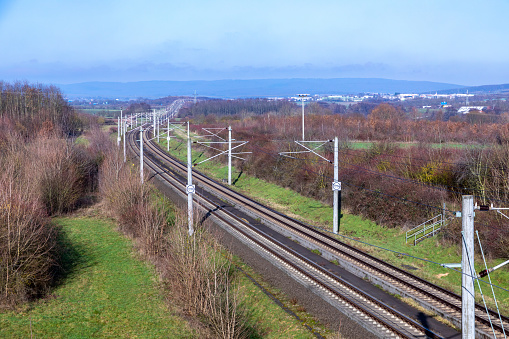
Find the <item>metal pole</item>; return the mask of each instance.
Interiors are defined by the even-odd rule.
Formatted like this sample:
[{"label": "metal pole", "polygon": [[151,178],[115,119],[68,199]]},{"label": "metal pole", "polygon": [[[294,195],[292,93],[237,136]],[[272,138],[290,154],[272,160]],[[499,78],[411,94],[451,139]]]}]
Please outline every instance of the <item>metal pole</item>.
[{"label": "metal pole", "polygon": [[[123,121],[123,147],[124,163],[126,162],[126,138],[127,126],[126,121]],[[121,111],[122,113],[122,110]]]},{"label": "metal pole", "polygon": [[170,125],[169,118],[167,121],[167,152],[169,152],[170,146],[170,133],[169,135],[170,127],[169,129]]},{"label": "metal pole", "polygon": [[232,139],[231,138],[231,126],[229,126],[228,129],[228,170],[228,184],[231,185],[232,183],[231,177],[232,163],[231,143]]},{"label": "metal pole", "polygon": [[191,146],[191,142],[189,126],[189,121],[188,123],[188,128],[187,151],[187,169],[188,179],[187,183],[188,205],[188,218],[189,236],[193,235],[194,231],[193,222],[193,195],[195,187],[192,183],[192,163]]},{"label": "metal pole", "polygon": [[141,125],[140,128],[140,178],[142,185],[144,182],[144,174],[143,167],[144,163],[143,156],[143,125]]},{"label": "metal pole", "polygon": [[473,195],[464,195],[462,198],[462,268],[462,339],[468,339],[475,338],[475,299],[474,278],[476,274],[474,267],[474,210]]},{"label": "metal pole", "polygon": [[304,96],[301,97],[302,105],[302,141],[306,140],[305,139],[305,127],[304,122],[305,124],[304,113]]},{"label": "metal pole", "polygon": [[[155,109],[153,109],[153,116],[152,114],[153,122],[153,132],[155,135],[156,131],[156,116]],[[155,136],[154,134],[153,136]]]},{"label": "metal pole", "polygon": [[161,117],[157,116],[157,141],[159,144],[160,140],[160,118]]},{"label": "metal pole", "polygon": [[121,128],[120,124],[121,118],[120,121],[117,117],[117,146],[120,147],[121,133]]},{"label": "metal pole", "polygon": [[334,172],[333,195],[333,232],[338,235],[339,227],[339,220],[340,208],[339,195],[341,190],[341,186],[338,180],[339,167],[338,162],[338,139],[339,138],[335,137],[334,142]]}]

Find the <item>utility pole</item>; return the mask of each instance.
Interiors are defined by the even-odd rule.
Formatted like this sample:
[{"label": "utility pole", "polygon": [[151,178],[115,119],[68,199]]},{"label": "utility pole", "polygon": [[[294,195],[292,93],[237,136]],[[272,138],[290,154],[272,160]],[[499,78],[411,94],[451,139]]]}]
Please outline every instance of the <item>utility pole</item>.
[{"label": "utility pole", "polygon": [[188,195],[188,218],[189,236],[193,235],[194,231],[193,222],[193,195],[195,192],[195,186],[192,182],[192,166],[191,143],[189,124],[188,121],[188,128],[187,151],[187,170],[188,178],[186,190]]},{"label": "utility pole", "polygon": [[472,195],[464,195],[462,198],[462,268],[462,339],[470,339],[475,338],[475,295],[474,278],[476,274],[474,267],[474,204]]},{"label": "utility pole", "polygon": [[[292,157],[291,154],[312,153],[326,161],[330,163],[333,162],[316,152],[318,148],[326,144],[334,141],[334,181],[332,182],[333,200],[333,233],[338,234],[339,230],[341,206],[341,183],[339,180],[339,157],[338,152],[339,150],[338,139],[336,136],[334,140],[330,139],[325,141],[295,141],[295,143],[307,150],[305,151],[300,151],[280,152],[279,155]],[[321,144],[313,148],[305,146],[304,143],[321,143]]]},{"label": "utility pole", "polygon": [[232,142],[231,135],[232,131],[231,126],[228,126],[228,185],[232,185],[231,175],[232,161],[232,155],[231,140]]},{"label": "utility pole", "polygon": [[167,152],[169,152],[170,146],[170,126],[169,117],[167,120]]},{"label": "utility pole", "polygon": [[157,117],[157,143],[161,142],[160,141],[160,124],[161,122],[159,114]]},{"label": "utility pole", "polygon": [[140,178],[142,185],[144,182],[144,174],[143,167],[144,163],[143,156],[143,123],[140,127]]},{"label": "utility pole", "polygon": [[[117,117],[117,146],[120,147],[121,133],[121,118],[120,121]],[[122,112],[122,110],[120,111]],[[120,114],[122,115],[122,113]]]},{"label": "utility pole", "polygon": [[[127,126],[126,121],[123,121],[124,126],[122,130],[123,130],[123,147],[124,163],[126,162],[126,138]],[[121,116],[122,114],[122,109],[121,111]]]},{"label": "utility pole", "polygon": [[339,223],[341,208],[341,182],[338,181],[339,174],[338,153],[339,147],[338,143],[338,139],[336,136],[334,139],[334,182],[332,183],[333,197],[333,230],[334,234],[338,234],[339,230]]},{"label": "utility pole", "polygon": [[310,95],[308,94],[299,94],[297,95],[301,98],[302,104],[302,141],[306,140],[305,139],[305,126],[304,109],[304,98]]}]

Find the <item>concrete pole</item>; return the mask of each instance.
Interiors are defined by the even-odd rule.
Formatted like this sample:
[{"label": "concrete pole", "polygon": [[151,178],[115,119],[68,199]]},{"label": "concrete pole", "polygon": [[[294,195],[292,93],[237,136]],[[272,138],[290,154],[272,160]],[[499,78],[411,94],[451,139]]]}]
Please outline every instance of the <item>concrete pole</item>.
[{"label": "concrete pole", "polygon": [[187,183],[188,205],[188,218],[189,236],[193,235],[194,231],[193,220],[193,200],[194,186],[192,182],[192,167],[191,142],[189,126],[189,121],[188,124],[188,129],[187,152],[187,169],[188,179]]},{"label": "concrete pole", "polygon": [[231,185],[232,185],[232,174],[232,161],[231,142],[232,141],[231,134],[231,126],[229,126],[228,129],[228,171],[228,184]]},{"label": "concrete pole", "polygon": [[338,157],[338,139],[339,138],[335,137],[334,142],[334,173],[333,196],[333,230],[334,234],[338,234],[339,230],[339,221],[340,207],[339,196],[341,188],[336,186],[339,184],[338,177],[339,170]]},{"label": "concrete pole", "polygon": [[144,182],[144,171],[143,164],[144,166],[143,151],[143,125],[141,125],[140,128],[140,178],[142,185]]},{"label": "concrete pole", "polygon": [[462,339],[468,339],[475,338],[475,297],[474,278],[476,274],[474,267],[474,210],[473,195],[464,195],[462,198],[462,268]]}]

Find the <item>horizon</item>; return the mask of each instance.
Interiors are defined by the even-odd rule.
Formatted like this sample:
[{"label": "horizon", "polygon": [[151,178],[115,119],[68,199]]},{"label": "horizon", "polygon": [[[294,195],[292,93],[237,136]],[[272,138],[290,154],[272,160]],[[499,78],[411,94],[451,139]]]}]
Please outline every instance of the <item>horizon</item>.
[{"label": "horizon", "polygon": [[424,81],[471,86],[509,83],[509,70],[506,66],[509,55],[509,46],[502,43],[509,29],[504,15],[509,11],[509,3],[502,0],[488,0],[481,5],[471,0],[412,2],[397,0],[385,3],[374,0],[363,0],[353,3],[346,1],[320,0],[312,4],[302,1],[257,1],[237,2],[229,0],[180,2],[155,0],[141,3],[130,0],[92,0],[82,3],[49,0],[45,2],[30,0],[0,0],[0,45],[4,46],[0,59],[0,80],[58,84],[72,84],[88,82],[197,81],[278,79],[296,79],[376,78],[409,81]]}]

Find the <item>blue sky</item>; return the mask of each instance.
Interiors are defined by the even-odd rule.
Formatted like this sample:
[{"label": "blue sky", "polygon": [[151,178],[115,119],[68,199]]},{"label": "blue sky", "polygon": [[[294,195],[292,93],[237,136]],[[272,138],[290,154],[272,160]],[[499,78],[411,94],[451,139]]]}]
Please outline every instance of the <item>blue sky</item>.
[{"label": "blue sky", "polygon": [[507,37],[509,33],[509,0],[464,1],[448,0],[360,0],[354,1],[332,0],[301,1],[271,0],[166,1],[152,0],[137,1],[127,0],[0,0],[0,81],[24,80],[35,82],[63,84],[90,81],[199,80],[281,78],[327,78],[372,77],[405,80],[423,80],[469,85],[509,83],[509,46]]}]

